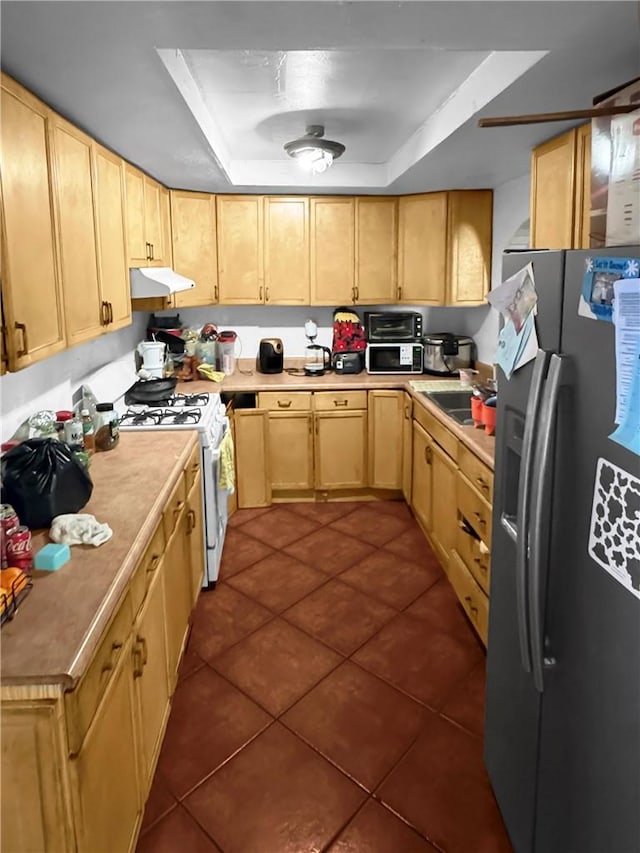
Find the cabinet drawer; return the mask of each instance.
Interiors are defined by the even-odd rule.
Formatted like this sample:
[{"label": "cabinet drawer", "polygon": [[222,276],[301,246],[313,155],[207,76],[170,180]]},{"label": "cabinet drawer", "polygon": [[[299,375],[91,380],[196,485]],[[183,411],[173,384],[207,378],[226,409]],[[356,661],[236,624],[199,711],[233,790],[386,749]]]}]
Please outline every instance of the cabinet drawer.
[{"label": "cabinet drawer", "polygon": [[457,437],[452,433],[432,415],[422,405],[414,403],[413,410],[413,416],[420,424],[453,460],[457,462],[458,447],[459,443]]},{"label": "cabinet drawer", "polygon": [[148,546],[133,575],[130,588],[132,612],[135,617],[141,608],[152,580],[160,564],[165,549],[164,524],[160,522],[157,527]]},{"label": "cabinet drawer", "polygon": [[201,451],[199,443],[194,449],[185,468],[186,490],[185,488],[186,494],[188,494],[196,478],[201,466]]},{"label": "cabinet drawer", "polygon": [[180,515],[186,504],[186,484],[184,475],[180,477],[166,505],[163,515],[163,521],[165,538],[167,542],[171,536],[178,522]]},{"label": "cabinet drawer", "polygon": [[485,593],[489,594],[490,570],[490,554],[485,546],[470,530],[465,522],[459,518],[459,523],[456,535],[456,549],[466,566]]},{"label": "cabinet drawer", "polygon": [[307,411],[312,409],[312,397],[311,392],[296,392],[292,393],[280,392],[260,392],[258,396],[258,408],[279,411],[290,411],[294,410],[301,411]]},{"label": "cabinet drawer", "polygon": [[363,390],[361,391],[333,392],[316,392],[314,395],[314,405],[316,410],[320,411],[354,409],[367,409],[367,392]]},{"label": "cabinet drawer", "polygon": [[491,548],[491,534],[492,508],[473,487],[464,475],[460,474],[458,478],[457,493],[457,502],[459,512],[487,546]]},{"label": "cabinet drawer", "polygon": [[487,645],[489,600],[471,575],[456,550],[452,550],[450,554],[448,577],[454,588],[461,604],[485,645]]},{"label": "cabinet drawer", "polygon": [[74,691],[65,694],[66,719],[70,754],[76,754],[79,750],[96,710],[115,669],[131,630],[133,619],[131,597],[128,592],[116,615],[107,629],[93,658],[85,674]]},{"label": "cabinet drawer", "polygon": [[493,472],[470,451],[466,446],[461,443],[458,452],[458,463],[461,470],[465,475],[473,486],[478,490],[483,498],[490,504],[493,502]]}]

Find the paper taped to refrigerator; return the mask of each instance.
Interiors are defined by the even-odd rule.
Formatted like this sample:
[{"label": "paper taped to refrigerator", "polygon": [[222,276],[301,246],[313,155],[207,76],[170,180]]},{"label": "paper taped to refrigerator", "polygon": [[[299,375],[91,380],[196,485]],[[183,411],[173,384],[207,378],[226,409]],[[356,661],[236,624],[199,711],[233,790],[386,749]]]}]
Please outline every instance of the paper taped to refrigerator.
[{"label": "paper taped to refrigerator", "polygon": [[591,517],[588,552],[591,557],[634,596],[640,599],[640,479],[603,458],[599,458],[596,471]]},{"label": "paper taped to refrigerator", "polygon": [[595,256],[586,258],[581,292],[579,298],[578,315],[592,319],[613,322],[614,283],[621,279],[630,279],[637,278],[640,271],[640,259],[634,258],[611,256]]},{"label": "paper taped to refrigerator", "polygon": [[615,281],[614,286],[613,320],[615,325],[616,387],[616,406],[615,423],[620,424],[626,419],[630,396],[637,370],[636,356],[640,340],[640,278]]},{"label": "paper taped to refrigerator", "polygon": [[501,367],[508,380],[513,372],[535,358],[538,348],[538,342],[534,319],[536,311],[537,297],[532,263],[531,262],[487,295],[487,301],[504,317],[504,323],[500,331],[494,362]]}]

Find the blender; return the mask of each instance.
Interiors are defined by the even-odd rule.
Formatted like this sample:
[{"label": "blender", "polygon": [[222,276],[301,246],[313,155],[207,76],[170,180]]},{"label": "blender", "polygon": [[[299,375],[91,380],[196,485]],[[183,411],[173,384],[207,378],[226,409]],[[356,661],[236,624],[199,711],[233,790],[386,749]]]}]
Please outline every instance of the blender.
[{"label": "blender", "polygon": [[237,338],[236,331],[224,330],[218,333],[216,344],[217,355],[216,359],[218,367],[225,375],[230,375],[234,373],[236,360],[235,351],[235,345]]}]

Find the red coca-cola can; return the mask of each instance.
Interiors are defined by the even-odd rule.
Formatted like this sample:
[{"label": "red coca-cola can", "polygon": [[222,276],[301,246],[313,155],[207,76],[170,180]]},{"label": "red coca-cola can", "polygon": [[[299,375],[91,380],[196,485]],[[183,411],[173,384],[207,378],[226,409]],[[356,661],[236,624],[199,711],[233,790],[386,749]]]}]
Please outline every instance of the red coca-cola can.
[{"label": "red coca-cola can", "polygon": [[24,526],[20,526],[10,531],[7,536],[6,555],[8,566],[20,568],[23,572],[28,572],[32,570],[33,556],[31,533],[28,527]]},{"label": "red coca-cola can", "polygon": [[7,567],[6,547],[8,540],[8,533],[19,526],[20,522],[16,513],[12,506],[8,504],[0,504],[0,567],[3,569]]}]

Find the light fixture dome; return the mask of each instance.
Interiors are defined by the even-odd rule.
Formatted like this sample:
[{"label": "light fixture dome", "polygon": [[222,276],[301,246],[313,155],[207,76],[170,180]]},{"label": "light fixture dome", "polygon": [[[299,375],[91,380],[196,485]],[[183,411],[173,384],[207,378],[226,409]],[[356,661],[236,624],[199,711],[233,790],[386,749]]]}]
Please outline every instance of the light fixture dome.
[{"label": "light fixture dome", "polygon": [[294,158],[302,168],[314,174],[326,171],[332,164],[334,160],[342,155],[345,150],[345,146],[338,142],[324,139],[324,125],[309,125],[305,131],[305,136],[287,143],[283,146],[288,155]]}]

